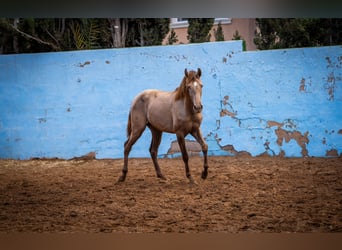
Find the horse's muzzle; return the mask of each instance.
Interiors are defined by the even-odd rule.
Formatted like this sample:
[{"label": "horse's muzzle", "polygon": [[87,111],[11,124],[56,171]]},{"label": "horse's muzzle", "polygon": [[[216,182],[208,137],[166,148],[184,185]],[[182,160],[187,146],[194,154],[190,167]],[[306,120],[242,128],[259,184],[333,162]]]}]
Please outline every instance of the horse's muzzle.
[{"label": "horse's muzzle", "polygon": [[203,105],[201,104],[199,105],[194,105],[193,108],[195,112],[196,113],[200,113],[202,111],[203,107]]}]

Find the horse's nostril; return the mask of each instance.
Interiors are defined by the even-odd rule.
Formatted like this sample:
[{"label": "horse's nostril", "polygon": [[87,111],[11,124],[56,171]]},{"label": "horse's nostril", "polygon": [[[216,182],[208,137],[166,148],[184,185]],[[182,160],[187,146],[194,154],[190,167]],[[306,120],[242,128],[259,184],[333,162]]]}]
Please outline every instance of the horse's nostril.
[{"label": "horse's nostril", "polygon": [[194,110],[199,111],[201,111],[203,107],[203,106],[201,103],[199,106],[195,105],[193,106],[194,108]]}]

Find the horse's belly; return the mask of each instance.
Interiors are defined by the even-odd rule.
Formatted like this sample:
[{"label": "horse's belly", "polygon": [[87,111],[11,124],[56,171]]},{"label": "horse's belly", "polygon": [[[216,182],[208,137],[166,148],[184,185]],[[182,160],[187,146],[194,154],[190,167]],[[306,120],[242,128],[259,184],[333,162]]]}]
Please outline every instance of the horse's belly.
[{"label": "horse's belly", "polygon": [[153,107],[155,108],[149,110],[148,115],[148,122],[155,128],[161,131],[165,132],[174,133],[173,126],[172,116],[169,110],[161,108],[162,107]]}]

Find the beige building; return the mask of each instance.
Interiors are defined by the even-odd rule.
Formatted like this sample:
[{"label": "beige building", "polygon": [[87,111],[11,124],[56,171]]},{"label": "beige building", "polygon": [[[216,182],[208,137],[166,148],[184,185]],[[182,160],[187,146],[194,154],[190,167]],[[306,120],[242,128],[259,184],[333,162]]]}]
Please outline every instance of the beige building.
[{"label": "beige building", "polygon": [[[246,50],[255,50],[257,49],[253,41],[255,34],[256,26],[255,19],[245,18],[215,18],[215,22],[211,31],[211,41],[215,41],[214,30],[217,30],[218,23],[221,23],[222,28],[225,40],[228,41],[232,40],[237,30],[239,34],[246,42]],[[164,46],[168,42],[168,38],[172,29],[174,30],[177,36],[178,41],[173,44],[185,44],[189,43],[187,37],[187,33],[188,23],[186,19],[182,18],[171,18],[170,27],[170,32],[166,37],[163,42]]]}]

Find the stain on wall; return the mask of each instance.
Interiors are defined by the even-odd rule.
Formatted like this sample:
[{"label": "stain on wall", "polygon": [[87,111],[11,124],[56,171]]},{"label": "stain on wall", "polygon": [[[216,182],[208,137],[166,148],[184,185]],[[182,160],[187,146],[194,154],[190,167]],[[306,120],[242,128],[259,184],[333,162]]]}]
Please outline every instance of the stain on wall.
[{"label": "stain on wall", "polygon": [[[74,158],[86,155],[90,152],[98,158],[123,158],[123,145],[126,139],[126,126],[129,109],[132,100],[142,90],[151,88],[173,91],[182,80],[184,68],[193,69],[202,68],[202,80],[204,84],[202,101],[204,106],[203,115],[202,132],[209,146],[209,155],[263,155],[293,157],[315,156],[328,157],[342,156],[342,46],[246,52],[242,52],[242,41],[134,48],[12,55],[0,55],[0,158],[26,159],[40,157]],[[159,157],[179,157],[175,135],[164,134],[159,150]],[[139,141],[134,145],[131,157],[149,157],[150,133],[147,129]],[[186,142],[193,154],[201,154],[199,145],[189,135]]]}]

